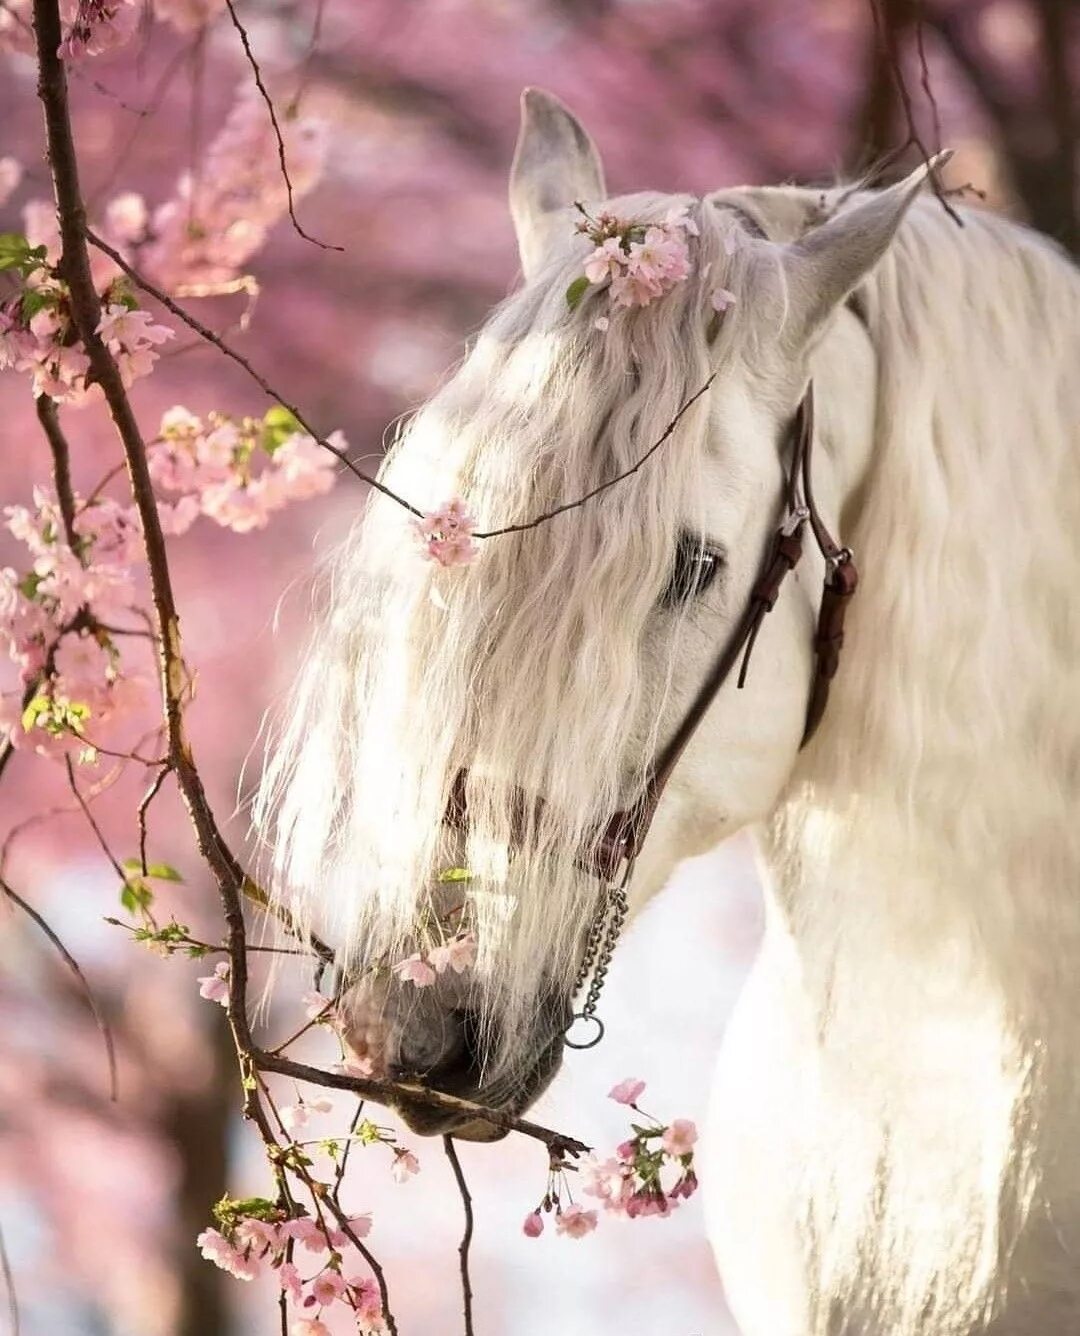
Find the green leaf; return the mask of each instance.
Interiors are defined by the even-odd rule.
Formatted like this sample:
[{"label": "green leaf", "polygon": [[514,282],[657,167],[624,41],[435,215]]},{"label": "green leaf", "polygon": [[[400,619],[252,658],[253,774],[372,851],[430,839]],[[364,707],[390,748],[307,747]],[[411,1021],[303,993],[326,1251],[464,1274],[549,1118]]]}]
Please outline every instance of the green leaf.
[{"label": "green leaf", "polygon": [[24,235],[16,233],[0,233],[0,270],[23,267],[29,258],[31,251],[28,240]]},{"label": "green leaf", "polygon": [[292,412],[281,405],[275,405],[268,410],[262,421],[262,438],[261,443],[264,450],[271,455],[290,437],[303,430],[300,423]]},{"label": "green leaf", "polygon": [[439,872],[437,880],[441,883],[449,883],[469,881],[474,877],[471,871],[463,867],[452,867]]},{"label": "green leaf", "polygon": [[148,877],[153,879],[179,883],[183,882],[184,878],[177,870],[170,865],[163,863],[148,863],[145,872],[143,872],[141,860],[137,858],[126,858],[121,864],[126,871],[137,873],[139,877]]},{"label": "green leaf", "polygon": [[18,583],[18,588],[25,598],[32,600],[36,598],[37,592],[41,582],[44,577],[34,572],[30,572]]},{"label": "green leaf", "polygon": [[568,286],[565,294],[568,307],[572,311],[576,309],[590,285],[590,280],[585,275],[581,275]]},{"label": "green leaf", "polygon": [[56,293],[41,289],[26,289],[22,295],[21,304],[23,318],[27,323],[39,312],[55,304]]},{"label": "green leaf", "polygon": [[141,879],[133,879],[125,882],[121,890],[120,899],[122,907],[130,913],[138,912],[147,910],[152,903],[154,898],[153,891]]}]

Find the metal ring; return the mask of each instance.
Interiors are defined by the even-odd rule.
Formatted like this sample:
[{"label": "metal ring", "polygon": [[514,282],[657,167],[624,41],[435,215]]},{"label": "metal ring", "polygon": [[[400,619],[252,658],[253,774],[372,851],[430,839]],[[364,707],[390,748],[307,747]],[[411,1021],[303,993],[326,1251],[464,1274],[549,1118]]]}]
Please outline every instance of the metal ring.
[{"label": "metal ring", "polygon": [[[573,1014],[570,1025],[564,1033],[564,1042],[567,1047],[577,1050],[585,1050],[593,1048],[600,1043],[604,1036],[605,1030],[604,1024],[597,1015],[586,1016],[583,1012]],[[595,1024],[597,1034],[586,1042],[576,1042],[569,1038],[569,1033],[578,1021]]]}]

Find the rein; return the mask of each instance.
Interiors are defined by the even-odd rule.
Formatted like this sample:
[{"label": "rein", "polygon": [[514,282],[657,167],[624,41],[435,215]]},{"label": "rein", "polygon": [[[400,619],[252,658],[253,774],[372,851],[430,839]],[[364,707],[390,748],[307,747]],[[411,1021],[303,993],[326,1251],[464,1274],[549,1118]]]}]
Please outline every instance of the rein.
[{"label": "rein", "polygon": [[[671,738],[653,760],[643,790],[634,804],[611,815],[596,846],[578,860],[582,867],[606,886],[591,924],[573,993],[590,983],[582,1009],[573,1015],[567,1034],[577,1020],[593,1024],[596,1031],[587,1041],[564,1040],[570,1048],[591,1048],[601,1040],[605,1028],[596,1013],[599,995],[629,909],[627,891],[634,867],[672,773],[716,697],[738,666],[737,688],[744,687],[751,655],[764,619],[777,602],[785,579],[801,559],[807,525],[827,567],[814,641],[815,661],[800,749],[809,742],[825,713],[830,686],[839,665],[847,607],[857,587],[858,575],[851,550],[835,542],[818,509],[812,487],[812,452],[814,436],[814,396],[811,382],[798,408],[791,428],[794,441],[784,492],[786,513],[772,539],[745,610]],[[456,778],[446,812],[447,823],[461,830],[467,829],[466,770]]]}]

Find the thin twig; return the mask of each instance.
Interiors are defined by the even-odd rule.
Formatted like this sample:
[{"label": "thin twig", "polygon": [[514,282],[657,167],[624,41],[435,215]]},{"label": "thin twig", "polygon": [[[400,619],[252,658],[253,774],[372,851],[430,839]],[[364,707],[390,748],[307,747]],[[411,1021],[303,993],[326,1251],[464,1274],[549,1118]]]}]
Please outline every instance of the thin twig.
[{"label": "thin twig", "polygon": [[[890,22],[884,7],[888,0],[868,0],[876,35],[891,75],[905,118],[909,142],[914,143],[924,163],[928,163],[932,156],[920,133],[910,92],[908,88],[896,30]],[[962,229],[965,225],[963,217],[950,205],[935,169],[928,173],[930,186],[945,212]],[[936,103],[931,99],[936,125]],[[923,64],[924,74],[929,79]]]},{"label": "thin twig", "polygon": [[147,862],[147,817],[149,808],[160,791],[165,779],[172,771],[172,765],[166,760],[160,767],[155,777],[138,805],[137,814],[139,837],[139,850],[141,874],[144,878],[148,875]]},{"label": "thin twig", "polygon": [[0,1270],[3,1276],[7,1295],[10,1331],[10,1336],[20,1336],[21,1329],[19,1308],[13,1273],[10,1262],[2,1229],[0,1229]]},{"label": "thin twig", "polygon": [[[112,259],[127,275],[136,286],[153,297],[175,316],[245,370],[267,395],[287,410],[318,445],[334,454],[354,475],[418,518],[424,518],[424,512],[352,462],[344,452],[317,433],[294,404],[279,394],[245,357],[234,349],[217,334],[177,303],[165,292],[131,266],[122,255],[87,227],[85,233],[88,240]],[[685,401],[662,434],[632,466],[582,495],[526,522],[475,532],[474,537],[481,539],[528,531],[560,515],[578,508],[637,472],[669,438],[686,412],[710,387],[715,377],[714,372],[697,392]]]},{"label": "thin twig", "polygon": [[423,513],[374,477],[357,467],[342,450],[317,433],[295,405],[278,393],[244,356],[236,351],[217,334],[196,317],[191,314],[160,288],[132,267],[121,254],[87,227],[84,232],[88,241],[108,256],[120,267],[136,286],[155,298],[169,311],[208,342],[243,368],[268,396],[287,410],[307,433],[323,448],[333,454],[358,478],[407,510],[415,517],[422,518]]},{"label": "thin twig", "polygon": [[[506,1131],[518,1131],[572,1156],[588,1149],[582,1143],[509,1114],[419,1086],[368,1080],[325,1072],[258,1049],[247,1013],[248,968],[242,895],[265,902],[265,894],[248,878],[219,830],[186,733],[183,716],[184,673],[179,620],[165,542],[147,462],[146,447],[114,358],[97,333],[100,305],[90,271],[85,214],[71,124],[64,67],[57,54],[62,36],[57,0],[34,0],[40,98],[45,112],[49,157],[57,198],[62,247],[61,274],[68,284],[73,320],[87,354],[94,380],[100,385],[124,450],[133,498],[139,512],[154,607],[160,632],[159,651],[163,709],[170,763],[189,814],[199,851],[216,880],[226,924],[230,969],[228,1018],[245,1082],[245,1113],[273,1138],[249,1081],[256,1069],[278,1072],[320,1085],[349,1090],[382,1103],[405,1100],[473,1120],[482,1119]],[[311,937],[312,949],[334,958],[328,948]],[[108,254],[113,249],[91,238]]]},{"label": "thin twig", "polygon": [[699,389],[683,403],[661,435],[633,465],[572,501],[560,505],[526,522],[506,526],[492,530],[475,532],[474,537],[483,539],[528,531],[560,515],[578,508],[639,471],[651,457],[672,435],[682,418],[692,405],[708,391],[717,374],[713,372]]},{"label": "thin twig", "polygon": [[463,1232],[458,1248],[463,1302],[464,1336],[474,1336],[472,1312],[472,1289],[469,1266],[469,1253],[474,1227],[472,1200],[452,1136],[444,1136],[443,1141],[445,1153],[450,1163],[462,1200],[465,1220]]},{"label": "thin twig", "polygon": [[346,1090],[384,1105],[391,1105],[404,1101],[422,1105],[458,1117],[484,1121],[504,1131],[520,1133],[542,1142],[554,1153],[565,1153],[575,1157],[588,1151],[589,1147],[579,1141],[507,1112],[426,1087],[403,1082],[384,1081],[323,1070],[253,1046],[250,1055],[255,1066],[262,1071],[275,1073],[318,1086]]},{"label": "thin twig", "polygon": [[49,443],[53,461],[53,476],[67,544],[73,553],[78,554],[78,537],[75,527],[76,509],[70,469],[70,449],[60,426],[56,402],[48,394],[41,394],[35,400],[37,416]]},{"label": "thin twig", "polygon": [[127,882],[127,875],[120,862],[113,853],[76,780],[73,765],[68,754],[64,759],[69,786],[83,814],[91,828],[102,850],[123,884]]},{"label": "thin twig", "polygon": [[18,894],[4,879],[0,878],[0,888],[6,897],[33,921],[51,942],[78,982],[104,1043],[109,1074],[110,1101],[116,1102],[118,1098],[118,1078],[113,1038],[111,1029],[78,962],[43,916]]},{"label": "thin twig", "polygon": [[233,0],[226,0],[226,6],[233,24],[240,37],[247,60],[252,70],[257,88],[267,108],[276,140],[280,168],[287,190],[289,216],[295,230],[300,237],[324,250],[344,252],[344,247],[323,242],[310,235],[301,227],[295,212],[294,192],[287,164],[285,146],[273,101],[263,81],[260,67],[251,47],[248,35],[236,12]]}]

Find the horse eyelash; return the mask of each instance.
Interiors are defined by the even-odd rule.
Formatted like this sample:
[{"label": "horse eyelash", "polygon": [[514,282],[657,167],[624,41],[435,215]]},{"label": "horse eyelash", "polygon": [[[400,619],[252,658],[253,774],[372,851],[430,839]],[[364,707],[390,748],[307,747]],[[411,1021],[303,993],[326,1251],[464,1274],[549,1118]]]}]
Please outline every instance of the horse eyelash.
[{"label": "horse eyelash", "polygon": [[661,597],[662,607],[674,609],[689,603],[704,594],[712,585],[725,564],[723,551],[716,545],[690,534],[683,534],[676,545],[674,561],[668,583]]}]

